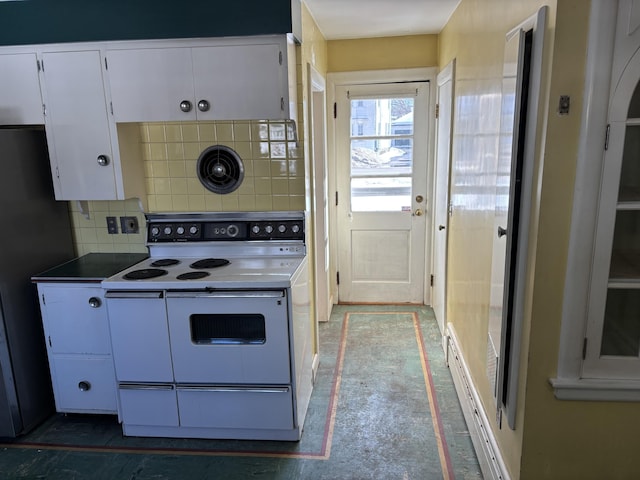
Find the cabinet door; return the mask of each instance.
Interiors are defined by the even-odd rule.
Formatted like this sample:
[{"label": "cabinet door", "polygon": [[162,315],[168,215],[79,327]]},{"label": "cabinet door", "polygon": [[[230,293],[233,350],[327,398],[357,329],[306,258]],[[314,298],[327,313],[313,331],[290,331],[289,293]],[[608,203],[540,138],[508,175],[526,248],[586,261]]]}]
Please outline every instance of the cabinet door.
[{"label": "cabinet door", "polygon": [[[164,49],[148,49],[112,50],[107,52],[108,75],[115,119],[118,122],[132,122],[196,120],[196,114],[193,102],[193,79],[190,52],[190,48],[168,48]],[[181,102],[189,102],[190,107],[186,112],[181,109]]]},{"label": "cabinet door", "polygon": [[[285,109],[289,109],[286,101],[287,85],[286,66],[282,60],[279,44],[258,44],[256,45],[241,45],[192,48],[196,108],[199,120],[284,119]],[[198,107],[202,100],[209,102],[209,111],[203,111]]]},{"label": "cabinet door", "polygon": [[60,200],[101,200],[116,199],[116,191],[107,108],[105,100],[99,51],[78,51],[76,52],[52,52],[43,54],[44,67],[43,76],[46,111],[46,124],[56,197]]},{"label": "cabinet door", "polygon": [[15,125],[44,124],[44,117],[41,98],[36,53],[26,53],[24,54],[12,54],[0,55],[0,125]]},{"label": "cabinet door", "polygon": [[64,353],[80,354],[111,355],[111,349],[106,308],[103,297],[103,291],[100,287],[38,284],[40,294],[47,346],[51,353],[57,354]]}]

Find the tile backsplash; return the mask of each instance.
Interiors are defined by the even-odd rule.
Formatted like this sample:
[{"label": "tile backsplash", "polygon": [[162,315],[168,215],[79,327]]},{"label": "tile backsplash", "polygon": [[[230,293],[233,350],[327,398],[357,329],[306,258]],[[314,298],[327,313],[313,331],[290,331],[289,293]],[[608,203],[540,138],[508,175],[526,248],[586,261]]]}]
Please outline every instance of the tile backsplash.
[{"label": "tile backsplash", "polygon": [[[296,133],[296,124],[291,121],[217,121],[213,122],[161,122],[140,124],[140,154],[144,162],[147,197],[148,212],[252,211],[305,210],[305,178],[303,149]],[[137,199],[122,201],[88,201],[83,215],[77,202],[69,202],[76,246],[78,255],[93,252],[144,252],[144,215]],[[243,161],[244,178],[238,189],[228,194],[216,194],[206,189],[200,182],[196,173],[197,159],[202,151],[211,145],[224,145],[235,150]],[[106,216],[137,216],[142,231],[138,234],[107,234]]]},{"label": "tile backsplash", "polygon": [[[305,205],[305,185],[303,152],[297,141],[296,128],[294,122],[234,121],[230,122],[205,122],[151,123],[141,124],[142,152],[145,167],[148,207],[150,211],[245,211],[268,210],[303,210]],[[235,150],[244,162],[244,181],[236,191],[222,195],[210,192],[201,184],[196,174],[197,159],[201,151],[212,145],[224,145]]]}]

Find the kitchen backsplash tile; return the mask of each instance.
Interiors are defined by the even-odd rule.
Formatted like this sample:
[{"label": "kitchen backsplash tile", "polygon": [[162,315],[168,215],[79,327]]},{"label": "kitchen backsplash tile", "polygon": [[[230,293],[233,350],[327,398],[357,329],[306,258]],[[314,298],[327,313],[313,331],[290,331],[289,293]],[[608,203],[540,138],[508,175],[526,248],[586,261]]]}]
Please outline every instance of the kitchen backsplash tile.
[{"label": "kitchen backsplash tile", "polygon": [[[147,193],[147,207],[150,212],[202,211],[242,211],[305,210],[305,178],[303,149],[295,130],[303,125],[292,122],[242,121],[220,121],[216,122],[181,122],[139,123],[141,143],[140,149],[145,169]],[[122,201],[87,201],[89,220],[81,213],[76,202],[69,202],[74,228],[74,237],[79,255],[92,252],[144,252],[144,215],[137,199]],[[225,145],[235,150],[244,162],[244,179],[237,191],[222,195],[211,192],[203,187],[196,175],[197,158],[203,150],[212,145]],[[106,216],[119,216],[138,216],[141,234],[107,234]]]}]

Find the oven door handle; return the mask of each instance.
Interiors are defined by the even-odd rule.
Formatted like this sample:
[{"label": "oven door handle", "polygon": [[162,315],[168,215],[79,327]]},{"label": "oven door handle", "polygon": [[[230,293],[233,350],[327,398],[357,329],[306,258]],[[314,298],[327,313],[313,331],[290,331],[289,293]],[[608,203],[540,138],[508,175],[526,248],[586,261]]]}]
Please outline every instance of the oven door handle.
[{"label": "oven door handle", "polygon": [[284,291],[280,290],[276,291],[270,291],[265,291],[169,291],[165,294],[167,298],[282,298],[285,296]]},{"label": "oven door handle", "polygon": [[146,299],[152,298],[153,299],[163,298],[164,292],[162,291],[126,291],[110,290],[105,293],[105,298],[128,299],[135,299],[139,298]]},{"label": "oven door handle", "polygon": [[180,385],[176,388],[179,392],[181,390],[195,392],[206,392],[229,393],[273,393],[278,394],[287,393],[290,391],[290,387],[244,387],[240,386],[236,387],[227,386],[213,387],[215,386],[189,385]]}]

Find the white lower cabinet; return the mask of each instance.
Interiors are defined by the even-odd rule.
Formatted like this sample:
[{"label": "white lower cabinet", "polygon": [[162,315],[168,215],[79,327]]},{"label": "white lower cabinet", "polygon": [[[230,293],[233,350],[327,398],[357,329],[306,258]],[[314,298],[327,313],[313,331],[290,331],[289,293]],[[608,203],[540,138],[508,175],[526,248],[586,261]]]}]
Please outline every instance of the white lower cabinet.
[{"label": "white lower cabinet", "polygon": [[110,357],[84,356],[68,356],[58,355],[53,357],[52,372],[55,371],[53,382],[56,399],[57,410],[65,412],[102,412],[115,413],[117,409],[115,391],[116,386],[113,371],[113,364]]},{"label": "white lower cabinet", "polygon": [[38,291],[56,408],[57,412],[74,413],[117,413],[115,372],[112,359],[107,314],[104,302],[103,290],[94,284],[84,283],[38,283]]}]

